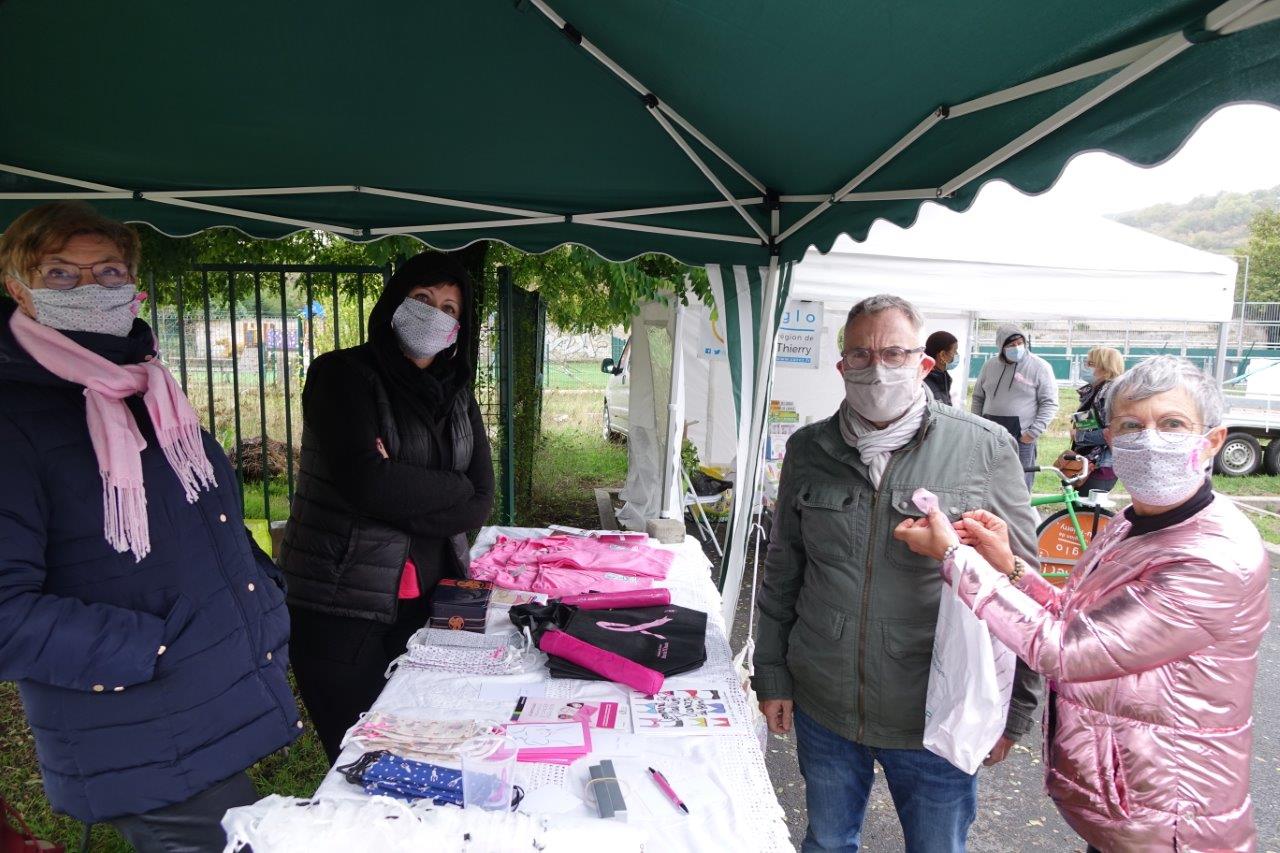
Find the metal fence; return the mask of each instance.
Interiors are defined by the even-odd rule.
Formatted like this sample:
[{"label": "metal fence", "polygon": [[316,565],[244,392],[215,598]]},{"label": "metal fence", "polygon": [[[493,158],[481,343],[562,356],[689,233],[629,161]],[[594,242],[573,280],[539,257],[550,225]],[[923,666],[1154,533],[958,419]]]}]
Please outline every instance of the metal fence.
[{"label": "metal fence", "polygon": [[295,486],[295,468],[301,432],[301,391],[307,368],[318,354],[365,341],[367,307],[378,297],[390,272],[389,267],[290,265],[212,265],[199,267],[158,289],[154,277],[143,275],[151,294],[164,297],[149,300],[149,317],[162,355],[208,429],[233,459],[248,515],[269,520],[286,517]]}]

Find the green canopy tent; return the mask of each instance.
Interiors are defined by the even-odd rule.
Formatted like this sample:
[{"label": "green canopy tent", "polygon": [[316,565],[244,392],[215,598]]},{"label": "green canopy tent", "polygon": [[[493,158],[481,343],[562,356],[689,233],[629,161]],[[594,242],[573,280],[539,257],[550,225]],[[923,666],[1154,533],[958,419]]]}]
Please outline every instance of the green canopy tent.
[{"label": "green canopy tent", "polygon": [[[213,6],[143,0],[127,3],[0,1],[0,75],[6,84],[0,148],[0,226],[41,199],[87,197],[110,215],[180,235],[226,224],[263,238],[316,228],[359,240],[409,233],[440,249],[496,238],[532,252],[574,241],[616,261],[649,251],[719,268],[738,321],[730,342],[747,460],[758,456],[778,306],[785,296],[785,269],[812,244],[826,250],[841,232],[861,238],[878,217],[909,226],[924,199],[964,209],[985,180],[1000,178],[1029,193],[1045,190],[1075,152],[1100,148],[1147,165],[1167,157],[1212,109],[1235,100],[1280,101],[1280,0],[1100,0],[1092,4],[925,0],[907,3],[780,3],[734,0],[388,0],[363,6],[328,0],[301,5],[233,0]],[[726,608],[736,599],[753,490],[743,482],[727,561]]]}]

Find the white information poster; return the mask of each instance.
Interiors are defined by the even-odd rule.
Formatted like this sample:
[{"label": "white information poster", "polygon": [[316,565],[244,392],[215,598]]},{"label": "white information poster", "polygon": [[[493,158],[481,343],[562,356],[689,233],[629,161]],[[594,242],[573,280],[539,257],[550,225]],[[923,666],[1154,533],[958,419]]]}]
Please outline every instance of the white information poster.
[{"label": "white information poster", "polygon": [[819,367],[820,355],[820,344],[823,326],[823,302],[803,300],[789,300],[780,324],[775,361],[776,366],[801,367],[815,369]]}]

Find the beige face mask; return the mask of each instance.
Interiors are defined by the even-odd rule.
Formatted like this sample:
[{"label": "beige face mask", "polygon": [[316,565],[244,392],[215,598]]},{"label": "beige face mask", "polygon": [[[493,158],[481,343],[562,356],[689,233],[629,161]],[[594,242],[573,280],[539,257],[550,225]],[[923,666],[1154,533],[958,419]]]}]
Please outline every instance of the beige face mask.
[{"label": "beige face mask", "polygon": [[906,365],[896,368],[887,368],[878,363],[859,369],[844,369],[844,376],[846,400],[852,409],[867,420],[876,423],[884,423],[896,420],[908,410],[920,392],[921,387],[917,365]]}]

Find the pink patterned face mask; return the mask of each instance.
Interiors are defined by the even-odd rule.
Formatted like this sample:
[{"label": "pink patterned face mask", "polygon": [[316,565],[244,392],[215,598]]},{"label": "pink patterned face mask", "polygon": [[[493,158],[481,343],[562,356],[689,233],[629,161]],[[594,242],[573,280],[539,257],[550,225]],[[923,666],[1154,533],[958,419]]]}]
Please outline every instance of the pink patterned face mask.
[{"label": "pink patterned face mask", "polygon": [[460,328],[458,321],[444,312],[413,298],[407,298],[396,309],[392,318],[392,326],[405,353],[414,358],[431,358],[456,343]]},{"label": "pink patterned face mask", "polygon": [[1207,460],[1201,459],[1201,454],[1208,446],[1207,436],[1199,433],[1160,432],[1149,429],[1113,438],[1111,445],[1113,457],[1112,466],[1133,499],[1157,507],[1176,505],[1190,497],[1203,483],[1207,474]]}]

